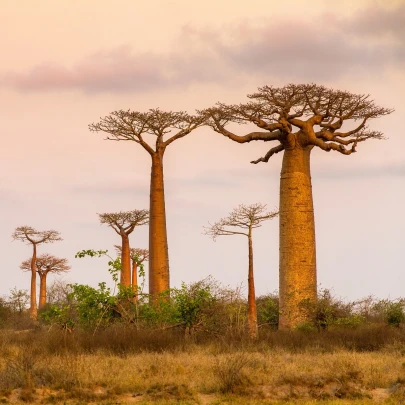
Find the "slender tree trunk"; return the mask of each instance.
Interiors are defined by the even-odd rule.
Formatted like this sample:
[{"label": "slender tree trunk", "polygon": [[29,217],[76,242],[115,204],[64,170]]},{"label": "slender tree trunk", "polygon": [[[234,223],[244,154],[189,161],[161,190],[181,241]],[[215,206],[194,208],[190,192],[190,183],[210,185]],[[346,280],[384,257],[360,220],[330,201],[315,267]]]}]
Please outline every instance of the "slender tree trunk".
[{"label": "slender tree trunk", "polygon": [[30,307],[30,317],[34,320],[38,319],[37,318],[37,312],[36,291],[36,276],[37,272],[36,261],[37,257],[36,250],[36,245],[37,244],[33,243],[33,253],[31,263],[31,286]]},{"label": "slender tree trunk", "polygon": [[164,187],[163,170],[163,152],[157,152],[152,155],[151,184],[150,189],[150,210],[149,233],[149,293],[154,300],[161,292],[170,289],[169,278],[169,268],[168,249],[166,223]]},{"label": "slender tree trunk", "polygon": [[132,290],[134,295],[133,300],[133,301],[135,304],[138,300],[138,296],[137,292],[138,292],[137,273],[137,264],[136,260],[132,260]]},{"label": "slender tree trunk", "polygon": [[317,300],[316,257],[314,215],[310,169],[310,154],[312,147],[296,147],[292,149],[285,149],[281,173],[280,186],[280,265],[279,277],[280,311],[279,327],[282,329],[295,327],[300,323],[309,320],[309,308]]},{"label": "slender tree trunk", "polygon": [[248,282],[248,318],[247,322],[249,338],[253,339],[257,339],[258,335],[257,314],[255,292],[254,280],[253,265],[253,255],[252,238],[251,231],[250,229],[248,238],[249,252],[249,259]]},{"label": "slender tree trunk", "polygon": [[122,242],[121,259],[121,264],[122,268],[121,269],[120,282],[123,287],[129,287],[131,284],[131,263],[130,252],[129,237],[125,233],[121,233]]},{"label": "slender tree trunk", "polygon": [[44,307],[46,304],[46,283],[47,273],[45,272],[41,274],[40,275],[40,288],[39,307],[40,309]]}]

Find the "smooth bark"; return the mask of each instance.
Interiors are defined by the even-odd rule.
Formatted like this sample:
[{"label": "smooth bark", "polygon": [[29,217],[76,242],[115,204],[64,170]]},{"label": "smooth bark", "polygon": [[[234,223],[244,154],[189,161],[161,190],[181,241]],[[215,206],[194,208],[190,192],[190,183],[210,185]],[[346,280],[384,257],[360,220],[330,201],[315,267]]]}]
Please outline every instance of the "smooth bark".
[{"label": "smooth bark", "polygon": [[315,228],[310,167],[310,154],[312,146],[303,147],[297,146],[284,151],[280,182],[280,260],[279,277],[280,311],[279,328],[284,329],[293,327],[308,320],[308,306],[316,302],[317,296]]},{"label": "smooth bark", "polygon": [[47,272],[43,272],[45,273],[40,274],[40,290],[39,305],[39,309],[43,308],[46,304],[46,284]]},{"label": "smooth bark", "polygon": [[138,300],[138,291],[137,272],[137,267],[138,267],[137,263],[135,259],[133,259],[132,262],[132,281],[131,279],[132,285],[132,290],[134,295],[133,300],[133,301],[135,304]]},{"label": "smooth bark", "polygon": [[169,267],[168,248],[166,224],[165,201],[164,190],[163,167],[163,152],[157,152],[152,155],[151,179],[150,194],[150,210],[149,233],[149,291],[152,299],[156,299],[160,293],[169,289]]},{"label": "smooth bark", "polygon": [[120,234],[122,239],[121,260],[121,269],[120,282],[121,286],[126,287],[131,286],[131,261],[130,252],[129,237],[123,230]]},{"label": "smooth bark", "polygon": [[36,243],[32,243],[33,245],[33,253],[31,261],[31,286],[30,307],[30,317],[35,320],[37,319],[37,312],[36,291],[36,277],[37,271],[36,262],[37,256],[36,247]]},{"label": "smooth bark", "polygon": [[257,339],[258,335],[257,314],[255,292],[254,278],[253,265],[253,256],[252,237],[251,230],[250,228],[248,237],[249,255],[248,285],[248,320],[247,324],[249,337],[252,339]]}]

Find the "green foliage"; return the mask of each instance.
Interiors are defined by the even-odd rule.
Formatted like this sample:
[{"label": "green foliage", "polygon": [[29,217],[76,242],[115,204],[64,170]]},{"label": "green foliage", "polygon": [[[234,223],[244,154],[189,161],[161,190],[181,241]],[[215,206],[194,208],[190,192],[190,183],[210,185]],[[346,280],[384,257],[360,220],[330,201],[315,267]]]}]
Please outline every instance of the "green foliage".
[{"label": "green foliage", "polygon": [[403,306],[403,302],[391,302],[387,309],[386,317],[386,321],[389,325],[397,327],[399,327],[401,323],[403,323],[405,319],[404,309]]},{"label": "green foliage", "polygon": [[162,292],[159,296],[154,299],[153,303],[149,303],[149,297],[145,295],[142,295],[139,303],[139,316],[145,326],[157,328],[164,328],[178,323],[178,318],[177,309],[173,301],[170,296],[170,290]]},{"label": "green foliage", "polygon": [[268,325],[274,330],[278,329],[279,315],[279,301],[278,296],[274,294],[267,295],[257,298],[256,303],[257,307],[258,323],[260,325]]},{"label": "green foliage", "polygon": [[55,325],[62,329],[69,330],[73,330],[75,323],[75,315],[74,308],[70,304],[65,303],[63,304],[51,304],[47,306],[44,310],[40,311],[39,315],[40,319],[46,323],[51,325]]},{"label": "green foliage", "polygon": [[362,317],[354,317],[353,311],[354,303],[345,303],[331,294],[330,290],[326,289],[319,290],[317,301],[313,302],[308,300],[304,300],[299,303],[300,307],[308,314],[311,320],[309,323],[319,331],[322,330],[326,330],[332,326],[344,326],[353,327],[362,323]]},{"label": "green foliage", "polygon": [[403,299],[397,301],[381,300],[375,304],[373,309],[378,312],[382,315],[383,319],[388,325],[398,327],[405,321],[404,305],[405,303]]},{"label": "green foliage", "polygon": [[173,289],[172,292],[173,299],[177,310],[178,321],[184,323],[187,328],[194,328],[205,323],[204,322],[206,317],[206,311],[215,303],[216,299],[212,294],[210,289],[210,285],[206,285],[205,280],[187,285],[183,282],[180,289]]},{"label": "green foliage", "polygon": [[98,283],[98,289],[85,285],[75,284],[71,285],[73,292],[69,295],[76,309],[79,323],[83,326],[92,327],[96,327],[102,324],[108,324],[114,316],[114,308],[117,302],[117,297],[112,295],[110,288],[106,288],[106,282]]},{"label": "green foliage", "polygon": [[366,323],[366,318],[363,316],[355,313],[349,316],[341,317],[340,317],[335,320],[334,325],[347,328],[356,328]]},{"label": "green foliage", "polygon": [[401,299],[395,301],[385,300],[380,300],[374,303],[372,310],[375,318],[384,322],[391,326],[399,327],[401,323],[405,322],[405,315],[404,310],[405,300]]}]

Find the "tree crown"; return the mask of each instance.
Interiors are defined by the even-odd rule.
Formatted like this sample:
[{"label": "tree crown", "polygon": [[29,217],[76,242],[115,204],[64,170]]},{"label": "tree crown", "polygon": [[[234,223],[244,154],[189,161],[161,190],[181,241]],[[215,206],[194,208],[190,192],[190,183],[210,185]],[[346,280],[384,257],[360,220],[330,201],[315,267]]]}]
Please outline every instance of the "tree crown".
[{"label": "tree crown", "polygon": [[[214,241],[219,236],[239,234],[249,236],[252,229],[260,227],[262,222],[266,220],[272,219],[278,215],[278,210],[267,211],[267,205],[258,203],[250,205],[244,205],[242,204],[230,212],[229,216],[221,219],[219,221],[204,228],[204,234],[209,235]],[[241,230],[235,230],[235,228],[243,229]]]},{"label": "tree crown", "polygon": [[[235,105],[227,105],[219,102],[215,107],[200,111],[201,115],[206,117],[206,123],[216,131],[239,143],[249,142],[253,140],[274,141],[279,141],[279,145],[272,148],[264,157],[250,163],[267,162],[273,154],[296,147],[316,146],[325,151],[334,150],[343,154],[348,155],[356,151],[357,144],[368,139],[384,139],[383,132],[368,129],[368,121],[392,113],[393,109],[384,108],[376,105],[369,95],[362,94],[358,95],[345,91],[336,90],[313,84],[290,84],[283,87],[263,86],[255,93],[248,95],[251,101],[247,103]],[[238,136],[227,130],[226,125],[231,122],[240,124],[252,123],[264,131],[248,133],[244,136]],[[344,124],[353,126],[350,130],[341,131]]]},{"label": "tree crown", "polygon": [[[130,248],[130,255],[132,259],[138,259],[139,262],[142,263],[145,261],[148,261],[149,257],[149,251],[148,249],[136,248]],[[122,247],[118,245],[114,245],[115,248],[119,256],[121,256]]]},{"label": "tree crown", "polygon": [[12,235],[13,240],[19,240],[31,244],[52,243],[56,241],[61,241],[62,239],[59,232],[54,230],[40,231],[28,226],[21,226],[16,228]]},{"label": "tree crown", "polygon": [[[41,275],[48,274],[49,272],[56,273],[60,273],[68,271],[71,269],[70,265],[68,264],[68,260],[64,258],[59,258],[55,256],[48,254],[42,254],[37,256],[35,264],[36,264],[37,272]],[[23,261],[20,266],[20,269],[24,271],[31,271],[31,258]]]},{"label": "tree crown", "polygon": [[133,231],[136,226],[141,226],[149,223],[149,210],[143,209],[145,210],[140,210],[122,211],[115,213],[107,213],[99,214],[100,223],[109,225],[112,228],[120,235],[124,234],[128,235],[133,232]]},{"label": "tree crown", "polygon": [[[139,144],[151,154],[151,155],[158,151],[164,151],[167,146],[174,141],[185,136],[198,127],[204,124],[204,118],[200,115],[191,115],[183,111],[177,112],[167,112],[157,109],[151,109],[147,112],[142,112],[127,110],[114,111],[109,115],[103,118],[97,123],[90,124],[89,129],[93,132],[104,132],[108,134],[106,139],[117,141],[133,141]],[[155,148],[152,147],[145,141],[144,136],[148,134],[156,136]],[[166,135],[173,132],[175,133],[170,137],[164,139]]]}]

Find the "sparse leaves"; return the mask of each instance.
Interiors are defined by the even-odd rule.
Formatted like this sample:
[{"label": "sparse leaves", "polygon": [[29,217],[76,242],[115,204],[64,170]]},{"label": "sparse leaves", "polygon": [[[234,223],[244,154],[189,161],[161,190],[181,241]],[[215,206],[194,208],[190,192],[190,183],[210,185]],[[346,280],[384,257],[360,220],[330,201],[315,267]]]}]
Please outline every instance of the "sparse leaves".
[{"label": "sparse leaves", "polygon": [[[278,214],[278,210],[271,211],[267,211],[267,206],[264,204],[256,203],[248,206],[241,204],[231,212],[229,216],[221,219],[217,222],[208,226],[210,227],[204,227],[204,234],[209,235],[214,241],[219,236],[239,234],[249,236],[249,232],[254,228],[260,227],[262,222],[276,217]],[[238,228],[243,230],[237,230]]]},{"label": "sparse leaves", "polygon": [[21,226],[16,228],[12,235],[13,240],[19,240],[31,244],[52,243],[56,241],[61,241],[62,239],[59,232],[54,230],[40,231],[28,226]]},{"label": "sparse leaves", "polygon": [[[108,133],[106,140],[123,141],[133,141],[139,144],[151,154],[155,153],[160,149],[164,149],[175,140],[185,136],[204,123],[204,118],[199,115],[194,116],[182,111],[180,112],[167,112],[157,109],[151,109],[147,112],[142,112],[127,110],[121,110],[113,112],[109,115],[103,118],[97,123],[89,124],[89,130],[95,132],[103,132]],[[144,139],[144,135],[152,135],[156,136],[156,140],[155,147],[150,146]],[[165,136],[173,133],[173,135],[165,140]]]},{"label": "sparse leaves", "polygon": [[100,223],[109,225],[112,228],[120,235],[124,234],[128,235],[133,232],[133,231],[136,226],[141,226],[149,223],[149,210],[133,210],[131,211],[121,211],[117,213],[109,213],[99,214]]},{"label": "sparse leaves", "polygon": [[[67,259],[63,258],[59,258],[49,254],[42,254],[37,257],[35,262],[37,271],[40,275],[42,274],[46,274],[50,272],[55,273],[60,273],[65,272],[70,270],[71,268],[68,263]],[[31,258],[21,262],[20,269],[24,271],[31,271],[31,263],[32,259]]]},{"label": "sparse leaves", "polygon": [[[384,139],[383,133],[369,129],[367,124],[369,120],[390,114],[392,109],[377,106],[369,95],[362,94],[358,95],[345,91],[336,90],[313,84],[290,84],[280,88],[269,86],[260,87],[256,93],[247,96],[252,100],[246,104],[230,105],[219,103],[215,107],[199,112],[206,117],[206,125],[234,141],[241,143],[249,142],[253,140],[272,141],[278,140],[280,144],[270,149],[264,157],[253,161],[251,163],[267,162],[272,155],[288,148],[292,148],[299,144],[301,147],[316,146],[325,151],[333,150],[346,155],[356,152],[357,143],[370,139]],[[231,122],[240,124],[247,123],[253,123],[265,132],[253,132],[242,136],[238,136],[226,129],[226,125]],[[342,127],[344,123],[353,127],[345,132],[338,132]]]},{"label": "sparse leaves", "polygon": [[[149,251],[148,249],[136,248],[130,248],[130,251],[131,259],[136,261],[138,265],[146,261],[148,261],[149,257]],[[122,247],[118,245],[114,245],[115,249],[120,257],[121,253]]]}]

